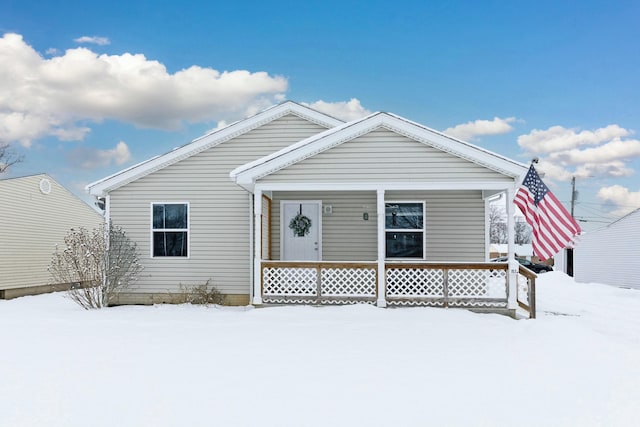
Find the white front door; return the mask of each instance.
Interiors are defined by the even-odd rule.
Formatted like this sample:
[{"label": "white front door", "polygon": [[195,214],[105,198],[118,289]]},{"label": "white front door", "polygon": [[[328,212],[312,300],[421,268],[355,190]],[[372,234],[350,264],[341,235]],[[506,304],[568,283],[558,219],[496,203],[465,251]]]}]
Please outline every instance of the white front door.
[{"label": "white front door", "polygon": [[321,261],[321,201],[281,201],[281,259],[288,261]]}]

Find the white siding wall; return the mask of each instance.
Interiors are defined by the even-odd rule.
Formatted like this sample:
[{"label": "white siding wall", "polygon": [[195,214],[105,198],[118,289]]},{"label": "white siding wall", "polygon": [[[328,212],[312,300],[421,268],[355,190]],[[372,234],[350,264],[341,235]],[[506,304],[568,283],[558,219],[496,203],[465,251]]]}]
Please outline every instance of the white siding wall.
[{"label": "white siding wall", "polygon": [[[13,289],[52,284],[47,269],[56,246],[63,243],[65,235],[72,228],[84,227],[90,229],[98,227],[103,220],[100,214],[45,174],[41,174],[28,177],[0,180],[0,289]],[[42,194],[39,185],[42,179],[48,179],[51,184],[50,194]]]},{"label": "white siding wall", "polygon": [[[435,261],[483,262],[485,258],[485,227],[484,202],[479,191],[388,191],[385,199],[397,201],[401,200],[424,201],[426,205],[426,260]],[[377,231],[376,192],[367,192],[336,191],[332,192],[275,192],[272,206],[273,258],[280,259],[280,200],[322,200],[323,205],[332,205],[332,214],[323,214],[323,261],[373,261],[377,259]],[[362,215],[367,212],[370,220],[364,220]]]},{"label": "white siding wall", "polygon": [[640,257],[640,209],[604,228],[584,235],[580,237],[574,250],[574,276],[576,281],[585,283],[593,282],[640,289],[640,265],[638,261]]},{"label": "white siding wall", "polygon": [[[133,240],[137,242],[142,256],[142,262],[145,268],[135,290],[144,293],[162,293],[179,291],[180,285],[191,286],[205,283],[208,279],[225,294],[248,294],[250,281],[250,248],[249,235],[250,195],[230,180],[229,172],[238,166],[257,159],[325,129],[293,115],[288,115],[238,137],[151,174],[111,192],[111,218],[114,224],[122,225]],[[151,258],[150,238],[151,202],[190,202],[190,258]]]},{"label": "white siding wall", "polygon": [[509,183],[511,179],[501,174],[395,133],[384,129],[379,129],[354,139],[262,178],[260,182],[265,183],[294,181],[299,182],[401,182],[414,181],[451,182],[472,180],[479,181],[495,181]]}]

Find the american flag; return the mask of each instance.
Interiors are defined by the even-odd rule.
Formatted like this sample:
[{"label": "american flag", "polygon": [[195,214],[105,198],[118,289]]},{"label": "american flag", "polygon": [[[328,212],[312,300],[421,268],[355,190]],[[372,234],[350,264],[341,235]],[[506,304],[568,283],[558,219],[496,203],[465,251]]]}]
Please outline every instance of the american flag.
[{"label": "american flag", "polygon": [[520,209],[524,215],[527,222],[533,229],[533,252],[542,261],[552,257],[562,249],[566,247],[581,230],[578,224],[544,183],[536,171],[532,164],[513,200]]}]

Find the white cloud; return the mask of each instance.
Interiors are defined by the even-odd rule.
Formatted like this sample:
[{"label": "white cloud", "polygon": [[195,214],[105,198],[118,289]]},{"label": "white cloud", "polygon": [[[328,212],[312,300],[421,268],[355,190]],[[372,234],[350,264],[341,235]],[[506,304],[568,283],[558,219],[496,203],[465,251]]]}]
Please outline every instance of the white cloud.
[{"label": "white cloud", "polygon": [[632,130],[623,128],[616,124],[612,124],[598,129],[580,131],[559,126],[554,126],[544,130],[534,130],[528,134],[519,136],[518,143],[525,151],[527,155],[540,157],[540,169],[553,179],[567,180],[574,176],[584,178],[588,177],[609,178],[627,177],[635,172],[626,165],[632,159],[640,157],[640,140],[632,139],[624,139],[633,134]]},{"label": "white cloud", "polygon": [[496,117],[492,120],[476,120],[445,129],[442,133],[464,140],[472,140],[479,136],[490,135],[494,135],[507,133],[513,130],[513,126],[510,124],[516,121],[515,117],[503,118]]},{"label": "white cloud", "polygon": [[568,129],[561,126],[554,126],[544,130],[534,130],[526,135],[522,135],[518,137],[518,144],[529,153],[543,153],[560,152],[576,148],[585,145],[597,145],[609,141],[629,136],[632,132],[619,126],[616,123],[602,128],[597,129],[594,131],[584,131],[578,132],[574,129]]},{"label": "white cloud", "polygon": [[90,36],[83,36],[78,38],[74,39],[75,42],[80,43],[85,43],[101,45],[108,45],[110,44],[110,40],[106,37]]},{"label": "white cloud", "polygon": [[613,186],[601,188],[597,194],[597,197],[605,201],[611,202],[620,207],[612,213],[613,215],[622,216],[636,209],[640,208],[640,191],[633,192],[626,188],[619,185],[613,185]]},{"label": "white cloud", "polygon": [[17,141],[28,147],[35,139],[53,135],[63,140],[82,140],[89,131],[87,123],[111,119],[134,124],[138,126],[165,129],[175,129],[185,122],[207,122],[236,120],[261,110],[281,100],[288,84],[284,77],[272,76],[265,72],[252,72],[241,70],[219,72],[213,69],[194,66],[170,74],[160,62],[147,59],[143,54],[99,55],[86,48],[69,49],[63,55],[45,59],[17,34],[9,33],[0,38],[0,140],[8,142]]},{"label": "white cloud", "polygon": [[353,98],[347,102],[326,102],[321,100],[311,103],[301,103],[304,105],[336,118],[346,121],[356,120],[371,114],[371,111],[363,107],[358,99]]},{"label": "white cloud", "polygon": [[[518,143],[528,155],[541,157],[537,170],[545,173],[545,179],[567,181],[574,177],[581,179],[616,179],[632,176],[635,172],[628,164],[636,158],[640,158],[640,140],[627,138],[635,132],[615,124],[592,130],[582,130],[570,129],[555,125],[545,130],[534,130],[528,134],[518,137]],[[640,192],[631,192],[618,184],[607,187],[603,187],[597,192],[597,197],[617,207],[611,214],[620,216],[627,213],[635,207],[640,207]]]},{"label": "white cloud", "polygon": [[73,166],[82,169],[91,169],[108,166],[114,163],[117,165],[121,165],[127,162],[131,159],[131,153],[126,143],[121,141],[112,149],[106,150],[84,147],[80,147],[72,151],[67,154],[67,161]]},{"label": "white cloud", "polygon": [[59,50],[55,48],[51,47],[53,48],[49,48],[44,52],[48,55],[55,55],[59,54]]},{"label": "white cloud", "polygon": [[556,160],[565,164],[575,164],[605,163],[623,159],[628,159],[634,157],[640,157],[640,141],[636,140],[621,140],[617,139],[595,147],[583,149],[574,149],[563,151],[558,151],[548,154],[548,158],[554,161]]}]

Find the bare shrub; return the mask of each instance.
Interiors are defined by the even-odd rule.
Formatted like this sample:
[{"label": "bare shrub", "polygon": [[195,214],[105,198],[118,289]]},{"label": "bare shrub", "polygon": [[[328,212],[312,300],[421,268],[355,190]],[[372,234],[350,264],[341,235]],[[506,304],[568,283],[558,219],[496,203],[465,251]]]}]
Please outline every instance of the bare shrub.
[{"label": "bare shrub", "polygon": [[135,243],[131,241],[121,227],[112,225],[108,227],[105,225],[91,231],[84,228],[72,229],[66,235],[64,241],[64,249],[57,248],[53,255],[49,269],[53,283],[63,283],[72,285],[66,295],[85,309],[100,308],[107,306],[111,303],[118,292],[135,282],[142,267],[139,260]]},{"label": "bare shrub", "polygon": [[220,292],[216,287],[210,284],[210,279],[205,284],[189,287],[180,285],[181,293],[179,300],[183,301],[187,303],[203,305],[224,305],[225,301],[225,295]]}]

